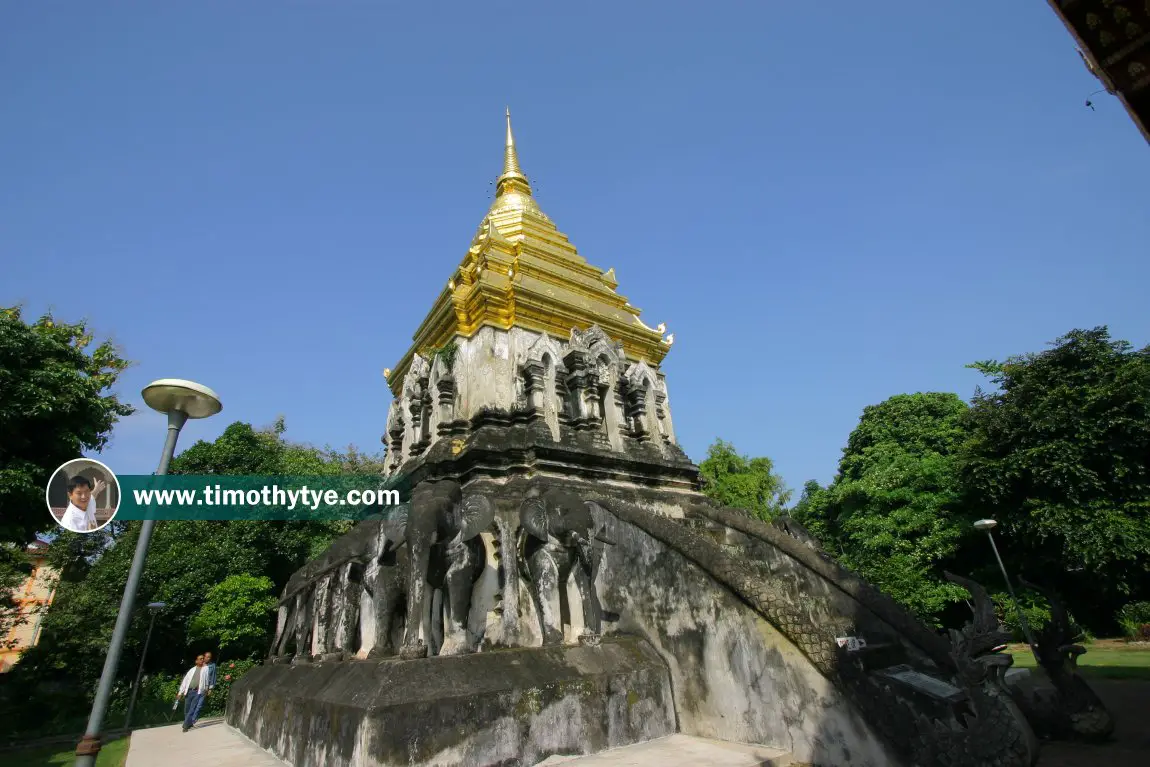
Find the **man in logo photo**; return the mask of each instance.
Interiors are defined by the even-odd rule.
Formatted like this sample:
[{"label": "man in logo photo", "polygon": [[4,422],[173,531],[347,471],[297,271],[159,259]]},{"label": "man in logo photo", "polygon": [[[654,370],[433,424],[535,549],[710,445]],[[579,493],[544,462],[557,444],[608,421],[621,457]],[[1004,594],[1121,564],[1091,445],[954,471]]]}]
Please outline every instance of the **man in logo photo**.
[{"label": "man in logo photo", "polygon": [[92,481],[82,476],[76,476],[69,480],[67,487],[69,504],[60,520],[60,524],[67,529],[74,532],[83,533],[95,530],[98,526],[96,515],[96,496],[105,489],[106,485],[102,480],[97,480],[93,485]]}]

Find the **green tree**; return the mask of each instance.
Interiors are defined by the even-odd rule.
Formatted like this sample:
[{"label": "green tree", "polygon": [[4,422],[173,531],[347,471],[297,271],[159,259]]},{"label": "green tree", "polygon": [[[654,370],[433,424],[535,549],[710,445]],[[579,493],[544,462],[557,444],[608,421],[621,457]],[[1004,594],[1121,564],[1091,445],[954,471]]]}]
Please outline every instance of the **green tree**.
[{"label": "green tree", "polygon": [[1075,330],[1056,340],[1047,351],[971,365],[991,378],[996,390],[975,393],[967,424],[971,434],[962,468],[962,476],[971,508],[999,520],[1002,544],[1009,549],[1008,565],[1063,592],[1088,628],[1110,632],[1115,611],[1134,596],[1150,594],[1150,346],[1136,350],[1127,342],[1112,340],[1106,327],[1089,330]]},{"label": "green tree", "polygon": [[754,517],[767,521],[785,512],[793,492],[785,486],[783,478],[775,473],[772,461],[766,457],[749,458],[738,453],[732,444],[719,439],[710,446],[706,457],[699,465],[700,473],[704,480],[704,491],[709,497],[726,506],[742,509]]},{"label": "green tree", "polygon": [[827,489],[809,482],[792,515],[820,539],[827,551],[922,617],[931,621],[965,593],[941,578],[942,565],[957,554],[963,540],[970,537],[968,516],[961,512],[961,490],[957,462],[966,435],[962,425],[967,406],[957,395],[946,393],[919,393],[892,397],[880,404],[866,407],[844,450],[837,476]]},{"label": "green tree", "polygon": [[103,448],[116,421],[134,411],[109,391],[128,364],[108,340],[93,346],[94,338],[85,323],[58,323],[49,313],[30,324],[24,321],[20,307],[0,308],[0,596],[0,636],[12,619],[8,594],[30,572],[24,549],[39,532],[52,527],[44,506],[44,492],[53,471],[67,461],[80,457],[83,450],[97,451]]},{"label": "green tree", "polygon": [[221,655],[225,654],[230,658],[250,658],[265,650],[270,639],[271,617],[278,606],[273,581],[265,576],[238,574],[228,577],[210,589],[202,606],[189,623],[189,638],[194,640],[207,639],[220,648]]}]

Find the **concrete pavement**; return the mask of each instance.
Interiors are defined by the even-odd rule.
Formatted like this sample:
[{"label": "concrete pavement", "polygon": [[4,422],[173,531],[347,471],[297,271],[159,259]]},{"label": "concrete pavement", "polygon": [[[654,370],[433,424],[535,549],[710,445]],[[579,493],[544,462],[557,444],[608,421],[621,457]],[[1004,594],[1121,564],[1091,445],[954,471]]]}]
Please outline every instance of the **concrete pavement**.
[{"label": "concrete pavement", "polygon": [[634,745],[605,751],[595,755],[571,757],[556,756],[542,762],[538,767],[551,767],[559,765],[563,767],[701,767],[781,767],[793,764],[789,754],[777,749],[692,737],[680,734],[673,735]]},{"label": "concrete pavement", "polygon": [[125,767],[284,767],[286,763],[266,752],[225,724],[222,719],[200,720],[192,730],[184,734],[180,724],[137,730],[132,733]]},{"label": "concrete pavement", "polygon": [[[188,733],[183,733],[179,724],[134,731],[131,738],[126,767],[285,767],[286,763],[264,751],[219,719],[202,721]],[[539,767],[698,767],[783,767],[792,763],[789,755],[776,749],[710,740],[677,734],[644,743],[611,750],[588,756],[554,756],[540,763]]]}]

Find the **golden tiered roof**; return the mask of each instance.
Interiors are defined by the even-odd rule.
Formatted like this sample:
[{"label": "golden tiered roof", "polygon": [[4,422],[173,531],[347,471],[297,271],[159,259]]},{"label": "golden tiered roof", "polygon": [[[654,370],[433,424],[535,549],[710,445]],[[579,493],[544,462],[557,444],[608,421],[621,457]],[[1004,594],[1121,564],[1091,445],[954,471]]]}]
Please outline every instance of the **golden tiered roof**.
[{"label": "golden tiered roof", "polygon": [[568,339],[572,328],[584,330],[595,324],[621,343],[628,358],[658,365],[671,345],[659,329],[650,328],[639,319],[640,311],[619,294],[613,268],[605,272],[589,264],[537,205],[528,179],[520,168],[508,109],[504,168],[496,183],[496,197],[472,241],[469,250],[413,336],[413,345],[388,375],[389,387],[398,395],[413,354],[443,346],[458,334],[468,338],[485,325],[503,329],[520,327]]}]

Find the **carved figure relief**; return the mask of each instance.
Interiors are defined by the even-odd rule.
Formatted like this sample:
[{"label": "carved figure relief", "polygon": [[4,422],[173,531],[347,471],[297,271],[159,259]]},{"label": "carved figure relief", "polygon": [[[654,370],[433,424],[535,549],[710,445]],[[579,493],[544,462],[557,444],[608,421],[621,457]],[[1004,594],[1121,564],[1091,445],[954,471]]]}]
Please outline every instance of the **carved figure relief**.
[{"label": "carved figure relief", "polygon": [[669,406],[667,386],[665,377],[660,374],[657,377],[657,387],[656,391],[657,401],[657,414],[661,427],[665,442],[672,445],[677,443],[675,435]]},{"label": "carved figure relief", "polygon": [[608,442],[614,450],[621,450],[623,446],[623,432],[624,424],[622,404],[622,395],[619,384],[620,378],[620,366],[618,361],[612,359],[605,354],[601,354],[597,361],[597,376],[599,392],[598,401],[602,426]]}]

